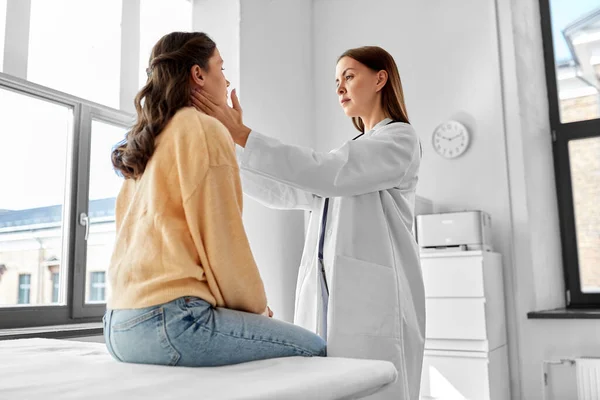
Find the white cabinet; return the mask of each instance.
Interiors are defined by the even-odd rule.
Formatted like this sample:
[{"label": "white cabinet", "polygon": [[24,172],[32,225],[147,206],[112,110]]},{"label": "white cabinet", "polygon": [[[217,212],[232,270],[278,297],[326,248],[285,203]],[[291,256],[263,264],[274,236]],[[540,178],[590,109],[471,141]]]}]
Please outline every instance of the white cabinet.
[{"label": "white cabinet", "polygon": [[421,386],[421,399],[433,399],[506,400],[510,398],[509,386],[506,326],[501,255],[493,252],[473,251],[422,253],[421,260],[426,296],[426,337],[424,362]]}]

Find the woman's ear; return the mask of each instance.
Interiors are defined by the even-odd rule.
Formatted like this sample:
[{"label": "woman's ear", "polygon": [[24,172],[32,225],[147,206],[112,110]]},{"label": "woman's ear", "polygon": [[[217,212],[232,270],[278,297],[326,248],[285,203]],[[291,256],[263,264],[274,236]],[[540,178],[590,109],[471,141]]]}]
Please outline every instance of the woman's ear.
[{"label": "woman's ear", "polygon": [[190,72],[190,77],[191,81],[193,84],[198,86],[201,88],[204,86],[206,81],[204,71],[197,65],[193,65]]},{"label": "woman's ear", "polygon": [[377,73],[377,84],[376,82],[377,91],[380,91],[385,85],[388,79],[388,75],[387,71],[383,70],[382,70]]}]

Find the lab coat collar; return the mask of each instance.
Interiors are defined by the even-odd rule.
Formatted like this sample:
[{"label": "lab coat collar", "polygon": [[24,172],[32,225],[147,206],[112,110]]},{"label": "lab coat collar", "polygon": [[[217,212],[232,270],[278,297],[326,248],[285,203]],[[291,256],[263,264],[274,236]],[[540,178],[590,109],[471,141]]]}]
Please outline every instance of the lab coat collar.
[{"label": "lab coat collar", "polygon": [[382,127],[393,121],[392,119],[388,118],[384,118],[383,120],[378,123],[370,130],[365,133],[365,135],[369,135],[373,133]]}]

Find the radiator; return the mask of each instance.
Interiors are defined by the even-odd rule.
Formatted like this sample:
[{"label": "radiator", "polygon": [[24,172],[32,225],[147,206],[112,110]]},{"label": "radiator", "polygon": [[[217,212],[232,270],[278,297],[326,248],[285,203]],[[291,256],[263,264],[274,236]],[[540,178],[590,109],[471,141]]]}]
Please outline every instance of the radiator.
[{"label": "radiator", "polygon": [[578,392],[578,400],[600,400],[600,358],[579,358],[575,360]]}]

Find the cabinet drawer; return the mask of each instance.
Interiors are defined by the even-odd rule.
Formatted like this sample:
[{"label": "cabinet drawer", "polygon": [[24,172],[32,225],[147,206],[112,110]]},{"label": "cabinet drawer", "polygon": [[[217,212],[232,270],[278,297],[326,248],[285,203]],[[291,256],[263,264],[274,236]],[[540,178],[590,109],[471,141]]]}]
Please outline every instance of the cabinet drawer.
[{"label": "cabinet drawer", "polygon": [[491,352],[477,353],[478,352],[425,351],[421,381],[421,400],[463,399],[476,400],[510,400],[510,381],[508,365],[508,356],[507,347],[503,346]]},{"label": "cabinet drawer", "polygon": [[469,299],[458,298],[454,299],[426,299],[426,339],[451,339],[474,340],[486,340],[488,335],[486,328],[485,300],[482,298]]},{"label": "cabinet drawer", "polygon": [[483,257],[450,257],[428,258],[422,257],[421,262],[426,297],[484,297]]}]

